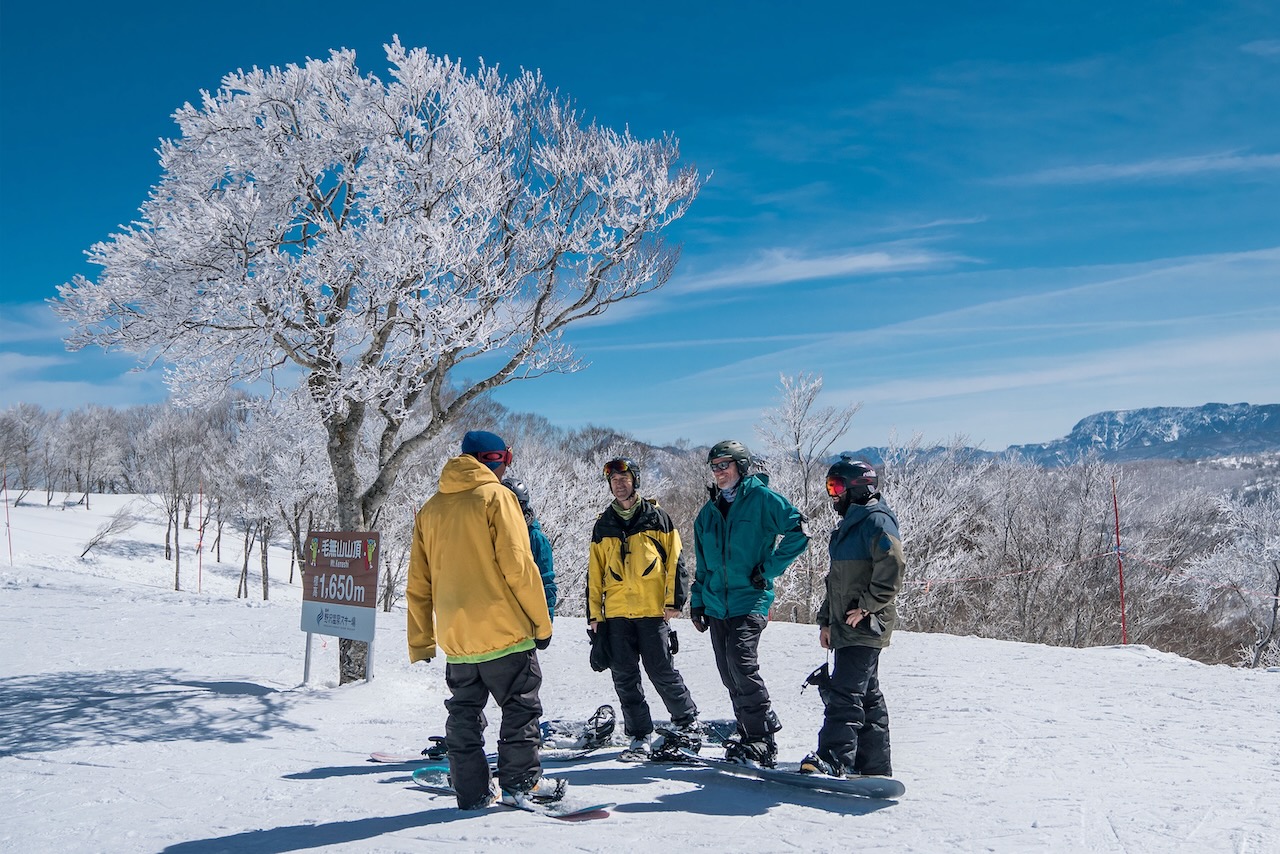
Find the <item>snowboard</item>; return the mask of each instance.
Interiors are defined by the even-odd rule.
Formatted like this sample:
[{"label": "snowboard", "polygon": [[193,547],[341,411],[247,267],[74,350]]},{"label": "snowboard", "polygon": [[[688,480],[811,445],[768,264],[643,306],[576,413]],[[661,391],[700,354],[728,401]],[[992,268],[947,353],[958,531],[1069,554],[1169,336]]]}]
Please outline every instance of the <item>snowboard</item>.
[{"label": "snowboard", "polygon": [[768,768],[745,765],[707,757],[686,751],[684,755],[691,763],[701,765],[720,773],[831,793],[848,795],[872,799],[895,800],[905,793],[905,786],[898,780],[887,777],[833,777],[822,774],[803,774],[792,768]]},{"label": "snowboard", "polygon": [[[498,800],[493,805],[536,814],[559,820],[575,822],[604,819],[611,815],[610,810],[617,804],[612,802],[584,803],[567,797],[552,803],[527,802],[522,804],[513,804]],[[456,793],[449,783],[449,770],[447,764],[433,764],[416,769],[412,776],[415,783],[422,788],[435,794],[456,797]]]},{"label": "snowboard", "polygon": [[[588,756],[604,747],[610,746],[616,720],[614,708],[607,704],[601,706],[585,721],[556,719],[540,723],[541,761],[554,764],[574,761]],[[404,754],[385,752],[370,753],[370,761],[382,763],[401,764],[443,761],[447,755],[444,736],[430,736],[431,745],[420,754]],[[495,753],[487,756],[491,764],[497,761]]]},{"label": "snowboard", "polygon": [[[369,755],[369,761],[386,764],[419,765],[426,763],[437,763],[447,761],[447,754],[442,750],[438,753],[404,754],[376,751]],[[595,754],[601,748],[586,748],[578,750],[552,749],[542,748],[540,752],[540,762],[551,765],[568,764]],[[491,765],[497,764],[497,753],[489,753],[485,755]]]}]

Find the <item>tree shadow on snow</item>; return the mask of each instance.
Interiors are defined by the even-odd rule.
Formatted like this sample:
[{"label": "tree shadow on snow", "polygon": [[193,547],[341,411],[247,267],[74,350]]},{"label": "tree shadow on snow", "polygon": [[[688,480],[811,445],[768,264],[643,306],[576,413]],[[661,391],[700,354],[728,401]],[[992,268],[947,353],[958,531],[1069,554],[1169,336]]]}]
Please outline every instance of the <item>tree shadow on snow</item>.
[{"label": "tree shadow on snow", "polygon": [[248,682],[206,682],[175,678],[176,671],[164,669],[76,672],[18,676],[0,679],[0,756],[127,742],[203,741],[242,742],[280,733],[281,729],[307,730],[306,726],[287,721],[283,715],[293,700],[272,688]]}]

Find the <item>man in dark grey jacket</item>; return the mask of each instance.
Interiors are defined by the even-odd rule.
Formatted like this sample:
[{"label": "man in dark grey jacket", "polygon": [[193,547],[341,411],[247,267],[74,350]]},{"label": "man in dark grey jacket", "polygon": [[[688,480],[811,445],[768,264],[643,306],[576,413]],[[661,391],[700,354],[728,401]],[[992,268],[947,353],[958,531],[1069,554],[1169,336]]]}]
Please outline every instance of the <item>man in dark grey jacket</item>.
[{"label": "man in dark grey jacket", "polygon": [[892,775],[888,712],[878,681],[879,652],[888,645],[896,622],[895,600],[903,583],[905,563],[896,517],[879,492],[877,472],[866,462],[842,459],[829,468],[826,487],[834,510],[843,520],[832,533],[829,547],[830,567],[826,580],[826,597],[818,613],[821,646],[834,652],[834,665],[827,683],[819,685],[825,707],[824,722],[818,737],[818,749],[804,758],[800,771],[833,775]]}]

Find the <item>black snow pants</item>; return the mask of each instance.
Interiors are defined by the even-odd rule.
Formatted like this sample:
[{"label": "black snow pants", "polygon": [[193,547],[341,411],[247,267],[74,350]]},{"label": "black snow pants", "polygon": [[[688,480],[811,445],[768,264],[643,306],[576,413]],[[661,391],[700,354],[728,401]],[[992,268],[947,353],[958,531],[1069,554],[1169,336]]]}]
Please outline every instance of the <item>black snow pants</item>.
[{"label": "black snow pants", "polygon": [[818,751],[826,760],[836,762],[846,771],[867,775],[892,775],[888,710],[879,686],[878,671],[879,648],[858,646],[836,648],[829,692],[826,697],[824,722],[818,736]]},{"label": "black snow pants", "polygon": [[707,617],[716,662],[723,683],[728,690],[740,732],[749,740],[763,739],[782,728],[772,711],[769,692],[759,672],[758,647],[761,635],[767,623],[766,615],[755,613],[723,619]]},{"label": "black snow pants", "polygon": [[504,790],[526,791],[541,777],[539,724],[542,708],[539,696],[542,676],[535,650],[510,654],[494,660],[476,663],[448,663],[445,678],[452,695],[444,703],[448,713],[446,724],[446,743],[452,780],[460,809],[474,808],[487,802],[492,785],[489,764],[484,751],[484,730],[487,723],[483,711],[491,693],[502,712],[497,746],[499,784]]},{"label": "black snow pants", "polygon": [[663,617],[611,618],[607,619],[611,661],[610,669],[613,681],[622,709],[625,733],[633,737],[644,736],[653,732],[654,726],[649,707],[644,695],[640,669],[641,664],[664,704],[673,723],[678,725],[696,719],[698,711],[680,673],[675,667],[669,644],[669,625]]}]

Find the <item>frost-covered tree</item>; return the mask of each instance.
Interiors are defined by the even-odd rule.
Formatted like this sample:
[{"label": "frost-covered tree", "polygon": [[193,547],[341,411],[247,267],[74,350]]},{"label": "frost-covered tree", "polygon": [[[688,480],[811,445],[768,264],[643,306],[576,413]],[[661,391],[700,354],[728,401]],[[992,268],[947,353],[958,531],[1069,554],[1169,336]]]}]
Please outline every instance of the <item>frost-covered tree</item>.
[{"label": "frost-covered tree", "polygon": [[1210,582],[1205,589],[1205,598],[1221,598],[1230,610],[1243,616],[1252,631],[1251,642],[1243,646],[1241,660],[1250,667],[1280,665],[1280,493],[1272,491],[1254,500],[1220,498],[1221,529],[1227,536],[1227,541],[1195,565],[1194,572]]},{"label": "frost-covered tree", "polygon": [[82,494],[79,500],[88,510],[90,503],[90,497],[93,492],[104,492],[104,482],[109,479],[114,482],[120,478],[119,464],[126,441],[124,437],[123,422],[118,412],[108,407],[89,404],[67,414],[61,434],[61,455],[68,472],[68,486],[72,485]]},{"label": "frost-covered tree", "polygon": [[174,561],[174,590],[181,590],[181,576],[180,515],[183,499],[197,489],[200,481],[200,463],[204,434],[200,424],[190,413],[171,408],[162,410],[141,441],[151,492],[149,498],[161,508],[166,518],[165,557]]},{"label": "frost-covered tree", "polygon": [[21,503],[28,491],[35,488],[40,482],[41,461],[45,450],[53,440],[51,425],[53,418],[38,405],[29,403],[19,403],[0,414],[0,455],[3,459],[7,486],[16,491],[15,506]]},{"label": "frost-covered tree", "polygon": [[920,434],[902,443],[895,434],[891,435],[880,470],[882,490],[898,518],[907,565],[908,584],[899,600],[899,615],[906,626],[915,630],[951,631],[953,619],[981,610],[976,601],[983,587],[962,582],[976,573],[983,564],[983,544],[989,541],[990,524],[988,520],[989,487],[987,482],[992,463],[967,446],[964,437],[955,437],[944,446],[926,447]]},{"label": "frost-covered tree", "polygon": [[[308,396],[323,427],[336,490],[338,523],[345,530],[367,529],[404,465],[478,395],[514,380],[574,370],[580,365],[562,335],[567,326],[663,285],[678,255],[659,235],[686,210],[702,184],[694,168],[678,168],[676,139],[641,140],[588,122],[530,70],[508,78],[484,64],[471,73],[458,62],[402,47],[397,37],[386,49],[389,80],[361,73],[348,49],[296,66],[229,73],[218,90],[174,113],[182,135],[161,143],[162,178],[142,207],[140,220],[89,250],[101,273],[62,285],[54,309],[73,326],[66,342],[72,349],[94,344],[169,363],[169,387],[180,405],[207,401],[238,385],[267,384],[279,395],[292,390]],[[376,436],[376,465],[367,481],[358,474],[358,447],[370,421]]]}]

